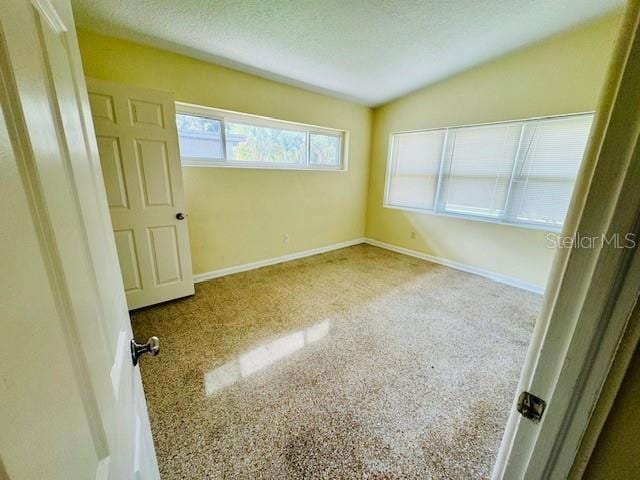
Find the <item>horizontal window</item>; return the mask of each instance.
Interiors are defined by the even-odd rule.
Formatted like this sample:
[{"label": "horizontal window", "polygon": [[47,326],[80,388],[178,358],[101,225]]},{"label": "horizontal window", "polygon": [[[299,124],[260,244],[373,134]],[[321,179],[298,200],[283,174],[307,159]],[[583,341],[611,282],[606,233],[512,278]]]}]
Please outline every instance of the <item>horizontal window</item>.
[{"label": "horizontal window", "polygon": [[332,129],[312,126],[186,104],[176,103],[176,120],[180,152],[183,166],[219,166],[244,168],[266,168],[328,170],[343,170],[347,166],[344,157],[346,132]]},{"label": "horizontal window", "polygon": [[555,231],[562,226],[585,149],[593,117],[593,113],[586,113],[479,125],[455,127],[393,134],[391,138],[389,162],[385,190],[385,206],[511,224],[541,227]]}]

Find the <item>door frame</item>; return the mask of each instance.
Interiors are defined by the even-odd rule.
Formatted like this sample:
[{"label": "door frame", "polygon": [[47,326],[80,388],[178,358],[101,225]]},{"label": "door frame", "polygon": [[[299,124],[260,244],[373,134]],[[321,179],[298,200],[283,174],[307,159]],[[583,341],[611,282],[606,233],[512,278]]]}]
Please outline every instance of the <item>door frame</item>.
[{"label": "door frame", "polygon": [[[626,347],[616,359],[619,345],[637,345],[640,331],[631,320],[640,292],[640,221],[640,131],[640,36],[640,0],[629,0],[618,39],[601,96],[589,143],[562,234],[567,237],[604,238],[632,233],[635,244],[630,248],[611,248],[603,244],[590,248],[571,247],[558,249],[547,286],[541,315],[536,323],[494,469],[492,479],[549,478],[566,478],[570,473],[600,395],[615,359],[617,378],[622,376],[631,357]],[[516,411],[517,396],[525,390],[546,400],[547,407],[539,424],[526,419]],[[591,428],[600,429],[604,418]],[[619,385],[620,377],[613,383]]]}]

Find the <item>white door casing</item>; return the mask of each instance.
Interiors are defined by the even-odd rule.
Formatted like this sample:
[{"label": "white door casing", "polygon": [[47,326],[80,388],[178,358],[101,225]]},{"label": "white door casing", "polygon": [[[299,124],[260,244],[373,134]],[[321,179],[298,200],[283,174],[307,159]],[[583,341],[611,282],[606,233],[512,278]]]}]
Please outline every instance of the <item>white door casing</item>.
[{"label": "white door casing", "polygon": [[2,111],[0,122],[0,195],[5,211],[0,239],[3,257],[0,303],[3,307],[0,347],[0,473],[12,480],[49,479],[69,480],[94,478],[103,480],[160,479],[158,470],[139,369],[132,366],[129,345],[132,333],[110,220],[70,4],[67,0],[14,0],[2,3],[0,14],[0,96]]},{"label": "white door casing", "polygon": [[[565,479],[569,474],[595,406],[621,341],[626,340],[637,344],[637,329],[627,327],[640,296],[640,189],[640,89],[640,0],[629,0],[621,30],[598,107],[594,124],[563,231],[563,236],[593,240],[593,248],[583,248],[579,243],[573,248],[559,249],[555,258],[541,314],[536,324],[519,383],[518,392],[529,391],[548,403],[539,424],[519,416],[513,405],[493,473],[494,480],[539,479]],[[615,248],[616,242],[631,248]]]},{"label": "white door casing", "polygon": [[[178,149],[174,99],[170,93],[140,88],[94,79],[86,79],[107,196],[129,309],[133,309],[193,294],[194,290],[186,215],[184,211],[184,198],[181,165]],[[176,217],[180,212],[184,216],[181,221]]]}]

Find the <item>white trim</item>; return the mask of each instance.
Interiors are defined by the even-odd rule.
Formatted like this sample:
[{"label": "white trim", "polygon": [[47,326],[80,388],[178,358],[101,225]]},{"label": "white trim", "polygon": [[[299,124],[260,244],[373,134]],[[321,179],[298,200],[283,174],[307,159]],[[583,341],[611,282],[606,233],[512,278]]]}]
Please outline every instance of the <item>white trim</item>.
[{"label": "white trim", "polygon": [[106,456],[99,461],[96,470],[95,480],[108,480],[109,476],[110,466],[110,456]]},{"label": "white trim", "polygon": [[246,123],[248,118],[267,126],[273,126],[273,124],[278,124],[285,128],[290,128],[292,126],[297,126],[299,130],[310,129],[317,133],[324,133],[338,135],[344,134],[345,130],[336,128],[279,119],[271,117],[223,109],[201,105],[178,101],[176,101],[176,112],[200,116],[209,116],[217,119],[228,118],[238,122],[239,118],[241,123]]},{"label": "white trim", "polygon": [[285,164],[272,164],[253,162],[213,160],[200,159],[193,157],[181,157],[181,167],[210,168],[237,169],[272,170],[289,171],[302,171],[321,172],[342,173],[348,171],[342,168],[326,167],[305,167],[300,164],[291,164],[288,166]]},{"label": "white trim", "polygon": [[465,272],[481,276],[497,282],[539,294],[544,293],[544,286],[526,282],[517,278],[469,265],[390,244],[365,237],[286,255],[235,266],[228,267],[194,275],[194,282],[197,283],[233,274],[252,270],[332,251],[364,243],[370,245],[413,257]]},{"label": "white trim", "polygon": [[56,34],[60,35],[69,31],[53,5],[50,0],[33,0],[32,2],[34,6],[46,19]]},{"label": "white trim", "polygon": [[441,217],[488,223],[510,227],[521,228],[544,231],[552,233],[558,233],[562,231],[562,225],[556,225],[537,223],[528,223],[523,221],[515,223],[495,217],[459,213],[440,211],[436,211],[417,208],[412,207],[398,206],[390,204],[383,204],[383,208],[410,212],[420,214]]},{"label": "white trim", "polygon": [[565,117],[571,117],[585,115],[595,115],[595,110],[590,110],[584,111],[562,114],[546,115],[522,118],[479,123],[463,124],[457,124],[440,127],[435,127],[401,131],[394,131],[389,134],[391,135],[398,135],[420,133],[437,130],[477,127],[510,123],[516,123],[541,120],[562,118]]},{"label": "white trim", "polygon": [[243,272],[290,261],[328,252],[360,244],[365,243],[365,238],[359,238],[347,241],[304,251],[266,259],[240,265],[228,267],[194,275],[194,283],[197,283],[237,273]]},{"label": "white trim", "polygon": [[478,267],[431,255],[421,252],[390,244],[369,238],[365,238],[365,243],[374,246],[434,263],[465,272],[481,276],[500,283],[539,294],[544,294],[544,286],[524,281],[515,277],[510,276],[491,271]]}]

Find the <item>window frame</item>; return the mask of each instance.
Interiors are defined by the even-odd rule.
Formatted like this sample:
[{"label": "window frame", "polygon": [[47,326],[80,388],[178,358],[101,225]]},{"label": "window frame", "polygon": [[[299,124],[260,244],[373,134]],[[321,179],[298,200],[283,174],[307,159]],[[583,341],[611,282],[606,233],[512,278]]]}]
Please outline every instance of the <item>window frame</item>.
[{"label": "window frame", "polygon": [[[445,168],[448,164],[448,158],[451,153],[450,143],[451,138],[450,131],[455,129],[493,125],[523,123],[521,138],[528,123],[543,120],[576,117],[590,115],[595,116],[595,111],[585,111],[573,113],[541,116],[501,121],[455,125],[441,127],[390,132],[388,139],[387,157],[383,198],[383,208],[406,211],[428,215],[476,221],[501,225],[553,232],[561,232],[562,226],[549,223],[519,220],[512,216],[509,208],[515,178],[520,176],[520,169],[525,159],[519,143],[514,161],[513,170],[510,178],[504,215],[497,217],[479,214],[459,213],[444,210],[442,194],[444,179],[446,175]],[[444,131],[443,146],[439,166],[437,183],[434,193],[433,210],[411,207],[394,205],[389,202],[389,188],[394,166],[393,157],[395,137],[400,135],[422,133],[432,131]]]},{"label": "window frame", "polygon": [[[184,157],[180,155],[182,167],[230,168],[276,170],[315,171],[342,172],[348,171],[348,159],[349,131],[345,130],[282,120],[278,119],[182,102],[175,102],[176,114],[196,116],[219,121],[221,126],[221,138],[223,159],[213,159],[206,157]],[[274,128],[305,133],[304,164],[292,164],[234,160],[229,159],[227,153],[225,121],[246,124],[259,127]],[[318,165],[310,163],[310,134],[317,134],[335,137],[340,141],[338,165]]]}]

